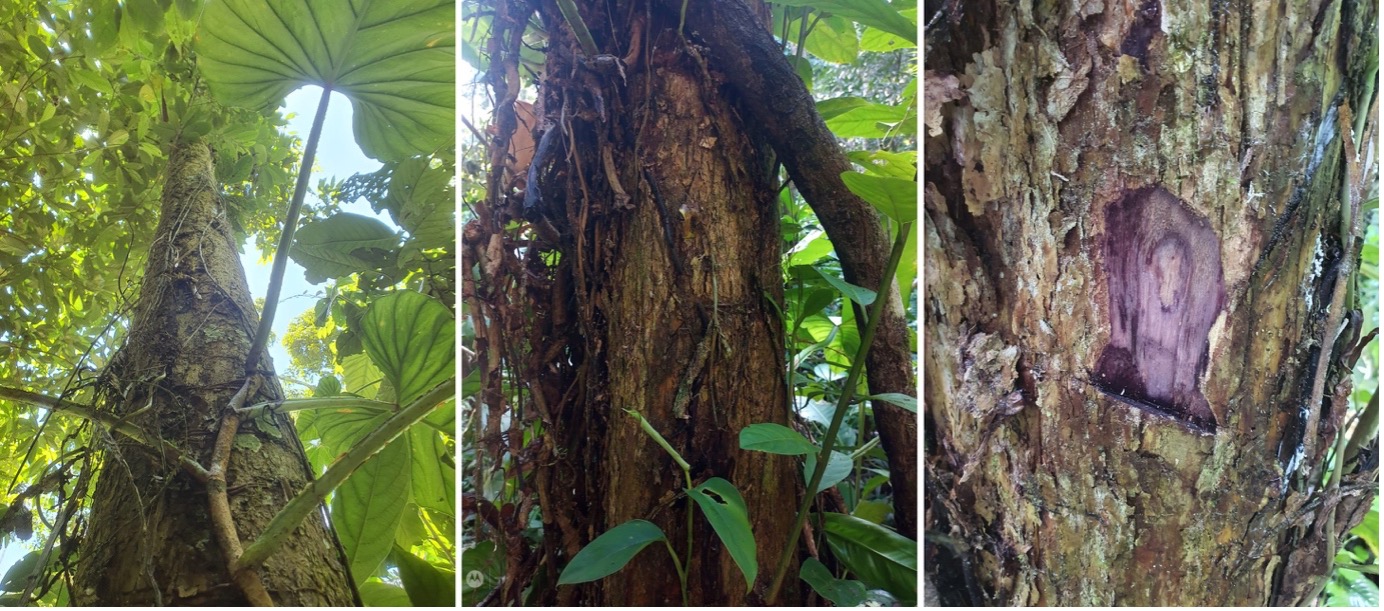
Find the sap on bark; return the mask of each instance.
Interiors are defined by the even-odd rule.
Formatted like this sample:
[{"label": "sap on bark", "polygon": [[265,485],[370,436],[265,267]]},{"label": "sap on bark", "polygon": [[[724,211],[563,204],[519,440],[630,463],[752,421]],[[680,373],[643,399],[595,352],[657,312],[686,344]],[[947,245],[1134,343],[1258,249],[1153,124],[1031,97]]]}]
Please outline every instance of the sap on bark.
[{"label": "sap on bark", "polygon": [[1159,186],[1127,191],[1105,208],[1106,227],[1103,253],[1109,300],[1110,337],[1098,360],[1093,380],[1098,389],[1123,403],[1178,420],[1201,432],[1215,432],[1216,418],[1198,386],[1207,365],[1208,334],[1225,302],[1219,239],[1208,220],[1183,201]]}]

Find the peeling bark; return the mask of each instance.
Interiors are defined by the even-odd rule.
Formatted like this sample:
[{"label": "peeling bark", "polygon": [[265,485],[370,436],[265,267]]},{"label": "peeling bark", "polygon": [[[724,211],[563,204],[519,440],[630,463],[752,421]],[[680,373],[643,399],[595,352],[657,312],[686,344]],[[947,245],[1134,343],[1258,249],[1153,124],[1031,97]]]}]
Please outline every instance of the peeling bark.
[{"label": "peeling bark", "polygon": [[[1328,512],[1315,476],[1344,407],[1311,391],[1337,273],[1343,261],[1340,192],[1346,166],[1337,109],[1375,104],[1362,95],[1360,58],[1375,53],[1375,6],[1338,1],[1184,4],[1148,0],[1036,6],[951,2],[928,34],[927,67],[937,84],[955,76],[961,95],[939,93],[938,132],[925,141],[924,330],[926,557],[943,603],[1030,605],[1253,605],[1295,603],[1327,568],[1322,528]],[[1371,499],[1375,470],[1347,474],[1348,508],[1338,511],[1337,532],[1348,530]],[[1355,139],[1376,147],[1373,121]],[[1307,431],[1308,413],[1335,414]],[[1326,388],[1348,381],[1348,372],[1332,371]]]}]

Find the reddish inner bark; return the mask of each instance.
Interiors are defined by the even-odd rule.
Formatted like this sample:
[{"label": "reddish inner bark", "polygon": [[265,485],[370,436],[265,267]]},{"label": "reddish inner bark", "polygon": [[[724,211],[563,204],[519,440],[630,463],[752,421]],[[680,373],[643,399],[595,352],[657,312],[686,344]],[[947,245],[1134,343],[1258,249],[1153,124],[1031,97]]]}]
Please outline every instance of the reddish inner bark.
[{"label": "reddish inner bark", "polygon": [[1208,334],[1225,302],[1219,240],[1208,221],[1172,194],[1158,186],[1131,191],[1106,207],[1105,263],[1110,301],[1110,338],[1097,363],[1094,380],[1098,388],[1122,402],[1188,423],[1194,428],[1209,432],[1215,429],[1216,420],[1197,384],[1207,365]]}]

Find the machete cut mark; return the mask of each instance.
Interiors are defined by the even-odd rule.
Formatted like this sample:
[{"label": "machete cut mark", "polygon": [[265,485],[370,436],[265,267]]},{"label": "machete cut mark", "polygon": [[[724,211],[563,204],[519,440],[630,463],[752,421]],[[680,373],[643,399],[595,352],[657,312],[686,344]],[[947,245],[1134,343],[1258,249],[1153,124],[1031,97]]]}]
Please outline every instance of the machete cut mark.
[{"label": "machete cut mark", "polygon": [[1092,385],[1116,400],[1159,415],[1173,418],[1201,432],[1215,432],[1216,419],[1197,384],[1207,365],[1208,334],[1225,302],[1219,239],[1207,219],[1160,186],[1128,191],[1107,206],[1104,251],[1109,297],[1110,338],[1097,363]]}]

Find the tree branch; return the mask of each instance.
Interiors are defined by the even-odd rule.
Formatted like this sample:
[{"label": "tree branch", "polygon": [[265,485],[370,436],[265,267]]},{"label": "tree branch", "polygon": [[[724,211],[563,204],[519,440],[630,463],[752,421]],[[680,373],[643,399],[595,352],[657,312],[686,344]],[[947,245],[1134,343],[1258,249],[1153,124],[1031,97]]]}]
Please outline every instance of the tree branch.
[{"label": "tree branch", "polygon": [[112,414],[98,410],[90,406],[29,391],[8,387],[0,387],[0,399],[6,399],[79,417],[102,425],[158,452],[167,460],[178,463],[186,472],[199,482],[205,483],[208,478],[207,470],[195,461],[187,457],[174,445],[161,439],[154,440],[142,429],[127,421]]}]

